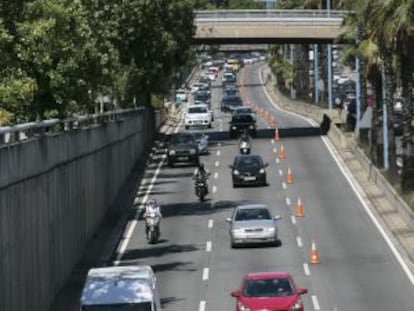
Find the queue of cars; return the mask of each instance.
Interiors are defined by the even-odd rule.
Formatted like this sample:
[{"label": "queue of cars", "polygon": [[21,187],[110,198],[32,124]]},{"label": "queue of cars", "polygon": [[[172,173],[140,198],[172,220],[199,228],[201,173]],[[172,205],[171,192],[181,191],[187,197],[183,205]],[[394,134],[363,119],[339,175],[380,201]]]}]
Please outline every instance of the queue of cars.
[{"label": "queue of cars", "polygon": [[[128,266],[107,267],[90,269],[86,280],[81,299],[81,311],[128,310],[151,311],[161,310],[160,299],[157,287],[157,280],[150,266]],[[184,121],[186,132],[173,135],[169,141],[167,151],[168,167],[174,167],[176,163],[184,161],[198,166],[200,162],[200,155],[209,153],[209,135],[195,129],[213,126],[214,116],[211,104],[210,82],[217,80],[219,71],[208,67],[205,75],[192,85],[190,92],[193,98],[192,102],[187,93],[180,90],[181,100],[187,103],[184,116]],[[236,300],[236,311],[277,310],[292,310],[303,311],[304,307],[300,296],[307,293],[306,289],[298,287],[291,274],[284,272],[259,272],[245,275],[239,288],[230,293]],[[233,211],[232,216],[225,219],[229,224],[230,246],[234,248],[253,243],[281,245],[278,232],[278,222],[282,216],[273,214],[270,207],[263,204],[245,204],[236,207]],[[237,72],[240,67],[237,61],[231,59],[225,64],[222,82],[223,98],[220,107],[223,112],[232,114],[229,124],[229,138],[236,138],[242,133],[249,133],[253,138],[256,134],[256,116],[250,108],[243,105],[243,101],[237,86]],[[233,187],[250,185],[267,186],[266,166],[268,166],[258,154],[240,154],[235,156],[234,163],[230,165]]]}]

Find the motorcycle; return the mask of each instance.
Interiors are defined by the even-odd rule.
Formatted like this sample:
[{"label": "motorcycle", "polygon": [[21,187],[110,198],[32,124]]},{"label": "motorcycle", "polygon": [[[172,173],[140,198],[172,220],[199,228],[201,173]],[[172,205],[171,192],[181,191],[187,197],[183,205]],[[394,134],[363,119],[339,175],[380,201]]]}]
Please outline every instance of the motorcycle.
[{"label": "motorcycle", "polygon": [[243,140],[242,140],[239,145],[241,155],[242,154],[250,154],[251,146],[250,147],[250,142]]},{"label": "motorcycle", "polygon": [[198,198],[199,196],[200,201],[204,201],[206,194],[207,196],[208,191],[208,187],[206,181],[202,179],[199,179],[195,181],[195,192],[197,196]]},{"label": "motorcycle", "polygon": [[150,213],[145,217],[146,225],[146,233],[147,239],[150,244],[155,244],[158,240],[160,236],[159,227],[160,221],[160,217],[154,213]]}]

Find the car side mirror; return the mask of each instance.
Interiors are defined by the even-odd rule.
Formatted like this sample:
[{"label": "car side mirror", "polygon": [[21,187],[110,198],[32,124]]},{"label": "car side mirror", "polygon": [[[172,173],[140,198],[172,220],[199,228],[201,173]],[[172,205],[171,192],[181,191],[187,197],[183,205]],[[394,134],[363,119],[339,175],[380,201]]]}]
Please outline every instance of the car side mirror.
[{"label": "car side mirror", "polygon": [[308,290],[304,288],[300,288],[296,290],[296,291],[298,295],[302,295],[308,293]]},{"label": "car side mirror", "polygon": [[237,291],[232,291],[231,294],[231,296],[236,298],[241,296],[241,294],[239,290],[235,290]]},{"label": "car side mirror", "polygon": [[224,220],[228,223],[231,223],[232,219],[231,221],[231,218],[227,218]]},{"label": "car side mirror", "polygon": [[272,218],[274,218],[274,220],[281,220],[282,216],[281,218],[281,215],[276,215]]}]

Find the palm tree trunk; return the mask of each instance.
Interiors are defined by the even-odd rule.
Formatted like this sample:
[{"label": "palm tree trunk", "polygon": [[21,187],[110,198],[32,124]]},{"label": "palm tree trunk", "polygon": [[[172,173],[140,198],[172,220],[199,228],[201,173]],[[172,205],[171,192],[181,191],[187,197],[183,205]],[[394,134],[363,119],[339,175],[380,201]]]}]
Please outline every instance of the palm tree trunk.
[{"label": "palm tree trunk", "polygon": [[382,83],[381,74],[378,67],[376,66],[371,69],[369,75],[369,79],[371,82],[374,90],[373,95],[374,98],[373,103],[373,110],[371,130],[370,137],[370,147],[369,152],[370,158],[374,165],[378,167],[383,167],[383,148],[381,130],[381,108],[383,100],[382,95]]},{"label": "palm tree trunk", "polygon": [[308,45],[306,44],[295,45],[294,54],[294,64],[295,68],[294,87],[296,91],[297,98],[307,101],[309,100],[309,64]]},{"label": "palm tree trunk", "polygon": [[413,109],[412,94],[414,85],[412,73],[414,69],[414,57],[412,54],[414,47],[413,39],[407,40],[406,47],[401,56],[401,70],[403,103],[403,139],[402,143],[403,151],[403,165],[401,177],[401,185],[403,192],[408,192],[414,190],[414,130],[412,125],[414,120],[413,113]]},{"label": "palm tree trunk", "polygon": [[394,111],[393,106],[394,100],[395,86],[393,70],[392,65],[392,58],[393,56],[391,47],[384,47],[382,50],[383,59],[384,63],[385,81],[384,80],[386,106],[388,119],[388,140],[389,168],[388,172],[392,182],[394,182],[398,177],[396,161],[396,149],[394,131]]}]

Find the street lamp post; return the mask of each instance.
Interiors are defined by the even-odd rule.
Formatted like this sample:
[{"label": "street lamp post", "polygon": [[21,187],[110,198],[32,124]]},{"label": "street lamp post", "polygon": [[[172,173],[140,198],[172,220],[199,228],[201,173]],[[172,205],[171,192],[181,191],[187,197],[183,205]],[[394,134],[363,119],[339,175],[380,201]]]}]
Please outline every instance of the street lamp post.
[{"label": "street lamp post", "polygon": [[[333,99],[332,92],[332,79],[333,81],[332,72],[332,45],[330,42],[327,47],[328,51],[327,50],[328,56],[328,105],[329,109],[332,109],[332,103]],[[331,5],[331,0],[326,0],[326,5],[327,9],[328,17],[330,17]]]}]

